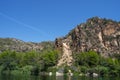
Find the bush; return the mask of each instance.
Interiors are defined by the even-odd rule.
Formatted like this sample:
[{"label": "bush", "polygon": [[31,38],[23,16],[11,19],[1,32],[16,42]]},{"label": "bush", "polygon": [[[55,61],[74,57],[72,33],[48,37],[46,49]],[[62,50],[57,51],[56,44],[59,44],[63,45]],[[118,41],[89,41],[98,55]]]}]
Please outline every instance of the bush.
[{"label": "bush", "polygon": [[12,70],[11,73],[13,75],[17,75],[22,74],[22,71],[20,70]]},{"label": "bush", "polygon": [[25,65],[27,66],[22,67],[21,71],[22,69],[22,73],[27,74],[31,74],[31,72],[33,68],[33,66],[29,65]]},{"label": "bush", "polygon": [[99,75],[103,76],[107,76],[109,72],[109,67],[99,66],[95,67],[97,68],[96,71],[97,71]]},{"label": "bush", "polygon": [[88,67],[84,66],[80,66],[80,71],[85,74],[88,72]]},{"label": "bush", "polygon": [[96,52],[92,51],[88,51],[90,52],[86,52],[75,54],[74,57],[76,64],[84,66],[92,66],[90,67],[95,66],[98,64],[99,60],[99,56]]},{"label": "bush", "polygon": [[50,67],[46,70],[49,72],[52,72],[54,73],[59,70],[55,67]]},{"label": "bush", "polygon": [[2,73],[4,69],[4,66],[0,66],[0,73]]},{"label": "bush", "polygon": [[38,75],[40,71],[39,67],[35,66],[31,69],[31,74],[34,75]]}]

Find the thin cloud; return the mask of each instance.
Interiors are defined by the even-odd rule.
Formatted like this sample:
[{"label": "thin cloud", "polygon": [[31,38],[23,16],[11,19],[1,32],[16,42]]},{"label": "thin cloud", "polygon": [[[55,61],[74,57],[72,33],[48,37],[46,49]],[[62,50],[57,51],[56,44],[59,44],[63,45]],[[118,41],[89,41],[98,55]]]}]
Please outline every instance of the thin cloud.
[{"label": "thin cloud", "polygon": [[[0,11],[0,15],[6,18],[7,19],[8,19],[16,23],[24,26],[25,27],[38,32],[42,34],[43,35],[48,34],[44,31],[42,31],[39,29],[30,25],[24,23],[16,19],[5,14],[1,12]],[[47,35],[46,37],[48,37]]]}]

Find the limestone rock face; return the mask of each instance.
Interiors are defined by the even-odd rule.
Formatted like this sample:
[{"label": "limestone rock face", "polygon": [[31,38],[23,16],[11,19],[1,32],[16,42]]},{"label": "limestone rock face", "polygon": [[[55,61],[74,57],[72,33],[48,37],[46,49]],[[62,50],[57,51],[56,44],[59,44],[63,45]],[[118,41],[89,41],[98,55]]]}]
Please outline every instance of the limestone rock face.
[{"label": "limestone rock face", "polygon": [[63,45],[62,47],[62,42],[65,42],[70,44],[70,48],[72,51],[73,52],[85,52],[91,50],[95,51],[103,56],[107,57],[112,55],[115,54],[120,54],[120,23],[112,20],[106,19],[102,19],[97,17],[93,17],[93,18],[88,19],[86,23],[83,23],[79,25],[77,25],[77,27],[69,32],[64,38],[60,38],[59,40],[59,38],[55,41],[56,47],[62,49]]},{"label": "limestone rock face", "polygon": [[58,62],[57,66],[61,66],[67,64],[65,65],[71,66],[73,61],[71,49],[70,50],[69,44],[65,43],[63,43],[63,54],[61,58]]}]

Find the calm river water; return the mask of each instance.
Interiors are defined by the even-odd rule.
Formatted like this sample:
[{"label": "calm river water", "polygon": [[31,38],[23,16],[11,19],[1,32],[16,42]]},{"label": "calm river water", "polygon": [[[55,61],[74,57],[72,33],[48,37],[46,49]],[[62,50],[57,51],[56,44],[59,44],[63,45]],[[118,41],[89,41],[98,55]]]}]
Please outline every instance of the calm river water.
[{"label": "calm river water", "polygon": [[74,76],[70,77],[66,76],[60,76],[62,77],[58,76],[60,77],[52,76],[26,76],[20,75],[22,76],[19,75],[15,76],[9,75],[0,75],[0,80],[120,80],[120,77],[110,77],[112,78],[108,77],[103,77],[105,78],[100,77],[94,78],[90,77],[86,77]]}]

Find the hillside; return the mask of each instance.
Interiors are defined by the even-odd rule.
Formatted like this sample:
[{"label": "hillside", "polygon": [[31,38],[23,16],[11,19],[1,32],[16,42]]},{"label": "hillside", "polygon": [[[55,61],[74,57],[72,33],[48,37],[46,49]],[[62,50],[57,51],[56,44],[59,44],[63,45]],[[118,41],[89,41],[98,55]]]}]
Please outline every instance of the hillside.
[{"label": "hillside", "polygon": [[86,22],[79,25],[70,31],[65,37],[57,38],[56,39],[56,40],[52,42],[52,41],[38,43],[30,42],[24,42],[24,41],[13,38],[0,38],[0,73],[5,74],[9,73],[14,74],[19,73],[17,74],[21,74],[36,75],[43,74],[43,72],[52,72],[56,74],[56,75],[66,73],[70,75],[73,73],[83,76],[94,76],[94,74],[101,76],[119,76],[120,74],[120,26],[120,22],[118,22],[108,19],[104,19],[96,17],[95,17],[88,19]]},{"label": "hillside", "polygon": [[114,54],[120,54],[120,22],[112,21],[114,20],[106,19],[104,17],[104,19],[96,17],[95,17],[88,19],[86,22],[79,25],[69,32],[66,36],[61,38],[57,38],[55,42],[56,46],[59,50],[62,50],[63,48],[63,43],[65,43],[69,45],[71,50],[72,50],[73,53],[80,52],[86,52],[91,50],[96,52],[100,54],[105,57],[112,56]]},{"label": "hillside", "polygon": [[34,50],[35,51],[40,52],[42,50],[47,49],[54,48],[54,42],[51,41],[50,43],[50,41],[46,42],[37,43],[31,42],[24,42],[24,41],[13,38],[0,38],[0,52],[2,52],[6,50],[9,50],[19,52],[26,52]]}]

